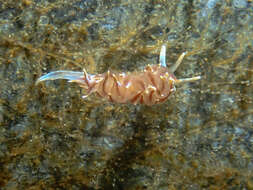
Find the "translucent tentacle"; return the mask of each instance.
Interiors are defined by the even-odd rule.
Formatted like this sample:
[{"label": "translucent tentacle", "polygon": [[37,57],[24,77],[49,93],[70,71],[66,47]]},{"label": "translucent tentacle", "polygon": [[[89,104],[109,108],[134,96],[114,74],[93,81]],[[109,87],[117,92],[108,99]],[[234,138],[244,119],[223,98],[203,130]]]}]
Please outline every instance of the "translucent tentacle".
[{"label": "translucent tentacle", "polygon": [[48,80],[65,79],[69,80],[69,82],[75,82],[81,80],[84,76],[84,72],[70,71],[61,70],[59,71],[54,71],[49,73],[42,76],[36,81],[36,85],[41,82],[44,81]]},{"label": "translucent tentacle", "polygon": [[200,80],[201,78],[201,76],[195,76],[197,77],[187,78],[181,79],[177,79],[175,82],[175,84],[187,83],[188,82],[193,82],[197,80]]}]

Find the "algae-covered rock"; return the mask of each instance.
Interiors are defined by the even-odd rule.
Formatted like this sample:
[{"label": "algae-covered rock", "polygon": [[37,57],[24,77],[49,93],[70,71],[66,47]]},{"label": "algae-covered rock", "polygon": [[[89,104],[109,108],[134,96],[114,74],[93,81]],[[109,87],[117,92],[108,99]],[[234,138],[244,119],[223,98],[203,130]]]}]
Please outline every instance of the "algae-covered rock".
[{"label": "algae-covered rock", "polygon": [[[0,1],[0,181],[0,189],[162,189],[253,189],[253,129],[253,102],[252,73],[253,17],[252,13],[253,5],[251,1],[236,0],[232,1],[203,0],[185,1],[156,1],[142,0],[138,1],[72,0],[50,0],[46,1],[32,0]],[[158,63],[160,48],[164,43],[167,47],[167,64],[171,66],[184,51],[188,53],[175,74],[178,78],[184,78],[201,75],[202,80],[180,86],[167,102],[152,106],[110,103],[92,94],[86,99],[81,98],[86,92],[77,85],[62,80],[48,81],[35,85],[36,80],[45,73],[57,70],[66,70],[81,71],[84,67],[89,73],[96,74],[112,70],[116,72],[141,71],[146,65]]]}]

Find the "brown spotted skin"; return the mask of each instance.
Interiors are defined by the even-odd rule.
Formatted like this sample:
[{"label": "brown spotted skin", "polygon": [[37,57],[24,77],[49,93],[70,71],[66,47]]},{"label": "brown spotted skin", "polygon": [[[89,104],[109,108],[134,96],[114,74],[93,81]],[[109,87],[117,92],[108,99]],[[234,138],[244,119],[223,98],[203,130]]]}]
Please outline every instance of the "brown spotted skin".
[{"label": "brown spotted skin", "polygon": [[87,89],[88,94],[95,93],[99,96],[107,99],[112,102],[119,103],[128,103],[137,104],[152,105],[160,103],[166,101],[171,93],[175,90],[174,83],[176,80],[175,76],[169,72],[168,68],[157,65],[148,65],[144,70],[140,72],[126,73],[114,73],[109,71],[105,73],[96,75],[91,75],[85,72],[84,73],[84,78],[78,82],[81,87]]}]

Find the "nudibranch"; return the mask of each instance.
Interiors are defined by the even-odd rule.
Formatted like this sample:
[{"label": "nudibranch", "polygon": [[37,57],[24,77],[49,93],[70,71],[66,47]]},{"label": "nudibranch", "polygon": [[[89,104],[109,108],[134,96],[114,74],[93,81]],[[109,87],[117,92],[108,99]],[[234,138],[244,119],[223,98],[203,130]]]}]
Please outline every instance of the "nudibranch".
[{"label": "nudibranch", "polygon": [[160,54],[159,64],[149,65],[143,70],[138,72],[119,73],[108,71],[102,74],[91,74],[87,73],[85,69],[81,72],[73,71],[68,71],[64,70],[54,71],[40,77],[36,82],[37,84],[43,81],[61,79],[66,79],[70,82],[78,83],[80,87],[86,89],[86,94],[84,98],[88,96],[93,93],[108,100],[112,102],[119,103],[126,103],[139,104],[152,105],[156,104],[161,103],[167,100],[172,93],[176,90],[175,86],[180,83],[191,82],[201,79],[200,76],[190,78],[178,79],[175,77],[174,73],[178,67],[181,63],[186,53],[182,53],[176,62],[171,67],[167,67],[166,62],[166,46],[162,45],[161,49]]}]

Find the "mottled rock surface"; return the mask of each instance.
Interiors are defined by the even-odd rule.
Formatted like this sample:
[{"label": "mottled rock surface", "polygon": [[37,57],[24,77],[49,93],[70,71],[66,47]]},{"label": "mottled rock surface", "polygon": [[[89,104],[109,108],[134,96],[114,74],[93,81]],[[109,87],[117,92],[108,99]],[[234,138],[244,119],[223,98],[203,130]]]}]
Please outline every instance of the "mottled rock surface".
[{"label": "mottled rock surface", "polygon": [[[253,189],[253,53],[253,2],[244,0],[221,1],[217,0],[178,0],[174,1],[132,0],[12,0],[0,0],[0,184],[0,189],[6,190],[13,189],[147,189],[155,190],[180,189],[198,190],[205,189]],[[148,64],[157,63],[161,44],[167,44],[167,64],[173,63],[183,51],[188,51],[187,56],[175,74],[179,78],[183,78],[201,75],[203,80],[178,87],[177,92],[165,103],[154,106],[112,104],[93,96],[83,100],[82,96],[86,92],[76,85],[63,80],[51,81],[35,85],[36,79],[45,73],[55,70],[73,70],[80,71],[85,67],[89,73],[101,73],[110,70],[127,72],[144,68]]]}]

